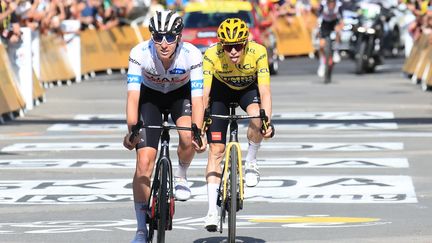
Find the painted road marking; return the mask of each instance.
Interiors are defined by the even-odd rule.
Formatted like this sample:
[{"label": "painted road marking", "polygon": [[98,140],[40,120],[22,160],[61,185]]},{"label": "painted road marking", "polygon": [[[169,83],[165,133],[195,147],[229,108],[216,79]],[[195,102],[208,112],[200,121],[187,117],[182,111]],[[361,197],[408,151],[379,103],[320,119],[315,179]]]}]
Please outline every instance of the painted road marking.
[{"label": "painted road marking", "polygon": [[[300,203],[416,203],[417,200],[412,180],[409,176],[399,176],[353,175],[342,175],[338,176],[303,176],[281,177],[262,177],[258,186],[251,188],[245,187],[245,200],[252,202]],[[0,204],[60,204],[126,202],[133,200],[131,179],[107,179],[103,180],[16,180],[0,181]],[[207,202],[207,186],[204,178],[188,178],[192,193],[192,198],[188,201],[197,202]]]},{"label": "painted road marking", "polygon": [[[397,123],[330,123],[326,124],[320,123],[315,124],[277,124],[276,126],[278,131],[293,130],[311,129],[316,130],[371,130],[375,129],[386,130],[397,129],[398,127]],[[97,131],[120,132],[126,132],[128,127],[124,124],[80,124],[62,123],[60,124],[55,124],[49,127],[46,131],[65,132],[76,132]],[[240,131],[245,130],[248,126],[248,124],[239,124]]]},{"label": "painted road marking", "polygon": [[[278,118],[287,119],[285,118],[294,119],[314,119],[337,120],[356,120],[379,119],[391,119],[395,118],[393,112],[379,111],[352,111],[342,112],[297,112],[281,113],[277,113],[273,114],[272,119],[280,119]],[[97,115],[91,114],[79,114],[74,117],[75,120],[125,120],[126,118],[125,114],[101,114]]]},{"label": "painted road marking", "polygon": [[[252,228],[256,229],[283,228],[289,227],[296,228],[323,228],[346,227],[353,227],[372,226],[390,223],[379,218],[321,215],[262,215],[237,215],[237,229],[244,229]],[[94,231],[108,232],[117,231],[126,231],[131,232],[136,231],[136,219],[122,219],[120,220],[73,220],[20,222],[10,222],[0,223],[0,235],[11,234],[53,234],[76,233]],[[173,224],[173,229],[178,230],[202,230],[202,226],[204,222],[204,217],[174,217]],[[225,230],[228,226],[228,221],[222,225]]]},{"label": "painted road marking", "polygon": [[[395,142],[358,143],[301,143],[279,142],[264,142],[261,146],[261,151],[265,150],[274,151],[374,151],[397,150],[403,150],[403,143]],[[0,150],[3,152],[18,152],[41,151],[66,151],[89,150],[97,151],[114,150],[126,150],[121,143],[100,143],[94,142],[96,143],[18,143],[5,147]],[[248,147],[248,143],[241,143],[241,148],[244,152]],[[177,150],[177,144],[170,144],[170,150]]]},{"label": "painted road marking", "polygon": [[336,120],[351,120],[374,119],[393,119],[394,117],[393,112],[384,112],[380,111],[380,112],[361,111],[355,112],[350,111],[348,112],[294,112],[290,113],[274,114],[271,119],[283,118],[298,119],[315,119]]},{"label": "painted road marking", "polygon": [[124,114],[97,114],[99,115],[91,114],[79,114],[74,116],[74,120],[114,120],[124,120],[126,123],[126,115]]},{"label": "painted road marking", "polygon": [[[409,164],[407,158],[272,158],[270,159],[258,159],[259,168],[408,168]],[[116,169],[120,168],[131,169],[135,169],[135,159],[10,159],[8,160],[0,160],[0,169],[53,169],[76,168],[83,168]],[[205,168],[207,164],[207,159],[194,159],[191,164],[190,168]],[[176,168],[178,165],[174,162],[172,167]]]},{"label": "painted road marking", "polygon": [[[299,134],[286,134],[278,133],[276,138],[378,138],[376,137],[385,138],[428,138],[432,137],[432,132],[373,132],[369,133],[363,132],[362,133],[332,132],[327,129],[326,134],[321,133]],[[51,140],[68,139],[66,140],[77,139],[81,140],[86,139],[100,139],[105,141],[108,139],[115,139],[122,140],[123,135],[117,134],[106,134],[109,132],[105,131],[104,133],[89,132],[77,134],[58,134],[58,133],[46,135],[40,135],[41,133],[25,136],[18,134],[13,133],[0,135],[0,140]],[[241,140],[245,138],[247,134],[240,131],[239,136]],[[172,142],[178,141],[176,135],[172,137]]]}]

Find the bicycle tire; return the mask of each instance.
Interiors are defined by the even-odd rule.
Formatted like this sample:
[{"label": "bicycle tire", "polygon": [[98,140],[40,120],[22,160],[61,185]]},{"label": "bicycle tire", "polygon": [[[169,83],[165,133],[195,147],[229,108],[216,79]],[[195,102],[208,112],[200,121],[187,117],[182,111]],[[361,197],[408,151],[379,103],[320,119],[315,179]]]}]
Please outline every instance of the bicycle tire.
[{"label": "bicycle tire", "polygon": [[325,55],[325,66],[324,83],[326,83],[326,84],[331,82],[332,71],[333,63],[332,57],[333,53],[332,46],[332,42],[331,38],[326,38],[326,43],[324,51]]},{"label": "bicycle tire", "polygon": [[237,179],[238,167],[237,169],[238,163],[238,152],[236,146],[232,146],[230,150],[230,156],[229,154],[230,163],[229,163],[231,167],[229,171],[230,171],[229,180],[230,193],[229,202],[228,212],[229,216],[228,221],[228,242],[235,242],[236,234],[236,220],[238,189],[238,184]]},{"label": "bicycle tire", "polygon": [[159,173],[160,175],[160,168],[159,163],[157,163],[155,171],[155,175],[156,175],[152,183],[151,188],[150,194],[151,196],[149,199],[149,207],[150,211],[149,216],[147,223],[149,224],[148,231],[147,241],[150,243],[154,242],[153,241],[154,235],[154,231],[157,230],[157,226],[158,222],[157,215],[158,209],[157,198],[160,182],[159,180],[162,178],[158,177]]},{"label": "bicycle tire", "polygon": [[356,55],[356,61],[355,70],[356,74],[363,74],[365,71],[365,59],[367,60],[367,57],[365,58],[367,45],[366,47],[366,42],[362,41],[360,44],[360,46],[357,54]]},{"label": "bicycle tire", "polygon": [[159,162],[161,167],[159,171],[159,182],[160,180],[159,187],[157,197],[157,216],[159,217],[157,225],[157,243],[165,243],[165,233],[167,224],[168,214],[168,208],[167,187],[168,183],[167,179],[169,162],[163,159]]}]

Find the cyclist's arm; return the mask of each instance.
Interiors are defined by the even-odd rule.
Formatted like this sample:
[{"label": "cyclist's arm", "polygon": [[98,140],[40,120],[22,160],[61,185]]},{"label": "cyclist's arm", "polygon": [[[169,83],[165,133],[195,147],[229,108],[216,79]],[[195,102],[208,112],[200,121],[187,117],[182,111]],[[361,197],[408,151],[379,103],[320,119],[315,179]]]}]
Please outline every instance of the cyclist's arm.
[{"label": "cyclist's arm", "polygon": [[138,117],[138,109],[139,103],[140,91],[139,91],[131,90],[133,91],[128,91],[127,96],[126,114],[127,120],[128,131],[130,134],[131,130],[131,127],[136,124],[139,118]]},{"label": "cyclist's arm", "polygon": [[267,121],[271,122],[272,110],[272,98],[270,85],[266,84],[262,84],[257,86],[260,94],[261,104],[261,108],[265,110],[266,115],[267,115],[269,120]]},{"label": "cyclist's arm", "polygon": [[128,90],[127,95],[126,114],[126,118],[129,134],[132,126],[136,124],[139,119],[138,115],[139,113],[138,109],[139,105],[140,91],[142,81],[141,66],[138,52],[133,50],[139,50],[139,48],[134,48],[131,52],[129,57],[129,61],[127,79],[127,88]]},{"label": "cyclist's arm", "polygon": [[272,114],[272,101],[270,85],[270,75],[268,61],[266,48],[264,46],[260,46],[259,49],[259,53],[262,54],[258,56],[257,61],[257,71],[258,89],[260,94],[261,104],[261,108],[265,110],[266,114],[269,118],[269,122]]},{"label": "cyclist's arm", "polygon": [[210,94],[213,76],[214,72],[213,70],[214,62],[209,58],[209,54],[208,51],[206,51],[203,58],[203,78],[204,82],[203,91],[203,102],[204,108],[207,108],[209,105]]},{"label": "cyclist's arm", "polygon": [[203,100],[203,82],[202,61],[201,63],[202,57],[201,53],[197,48],[196,51],[191,53],[194,57],[189,60],[195,60],[195,62],[191,64],[190,80],[191,84],[191,92],[192,114],[192,123],[195,123],[200,129],[203,122],[204,111]]}]

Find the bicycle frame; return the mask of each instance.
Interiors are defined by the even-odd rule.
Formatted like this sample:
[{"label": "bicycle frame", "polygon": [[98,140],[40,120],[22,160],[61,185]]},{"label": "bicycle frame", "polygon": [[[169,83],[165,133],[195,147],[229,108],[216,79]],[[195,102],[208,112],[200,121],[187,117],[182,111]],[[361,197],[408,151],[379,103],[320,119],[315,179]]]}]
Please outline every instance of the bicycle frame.
[{"label": "bicycle frame", "polygon": [[163,122],[161,126],[143,125],[141,120],[132,128],[132,141],[138,134],[140,129],[161,129],[160,153],[156,164],[155,173],[150,192],[150,196],[148,200],[148,204],[151,208],[151,212],[147,221],[149,225],[148,238],[148,242],[152,242],[155,228],[158,231],[157,236],[157,242],[160,243],[165,242],[165,230],[172,230],[172,222],[175,210],[175,197],[174,199],[172,164],[169,155],[169,147],[170,137],[169,130],[173,129],[178,130],[183,130],[192,131],[195,139],[200,144],[202,144],[197,126],[193,123],[191,128],[185,127],[172,126],[168,124],[168,111],[163,111]]},{"label": "bicycle frame", "polygon": [[[223,223],[225,220],[225,215],[227,211],[229,215],[228,242],[235,242],[236,220],[236,211],[243,209],[244,192],[241,147],[238,138],[238,125],[237,120],[244,119],[258,118],[262,119],[263,124],[262,128],[262,132],[266,131],[267,127],[271,126],[274,133],[274,127],[270,124],[264,110],[260,109],[260,116],[236,115],[235,110],[238,105],[237,103],[230,103],[229,107],[230,111],[229,115],[210,115],[207,108],[203,128],[204,130],[207,125],[211,124],[211,118],[229,120],[230,136],[229,142],[226,147],[224,165],[219,191],[218,204],[220,203],[221,210],[220,233],[223,231]],[[233,148],[236,152],[232,152]],[[235,158],[231,158],[232,155]],[[236,160],[235,162],[231,160]]]},{"label": "bicycle frame", "polygon": [[[230,161],[229,157],[231,153],[231,150],[233,146],[237,147],[238,157],[237,166],[239,178],[239,182],[240,182],[239,186],[240,202],[242,202],[244,198],[243,176],[242,163],[242,157],[240,144],[238,138],[238,124],[236,119],[232,119],[229,124],[230,130],[230,137],[229,142],[226,147],[224,169],[223,174],[228,175],[228,169],[231,168],[229,163]],[[223,182],[223,190],[222,199],[225,201],[227,197],[227,183],[229,177],[225,176]],[[230,115],[235,115],[235,107],[230,107]]]}]

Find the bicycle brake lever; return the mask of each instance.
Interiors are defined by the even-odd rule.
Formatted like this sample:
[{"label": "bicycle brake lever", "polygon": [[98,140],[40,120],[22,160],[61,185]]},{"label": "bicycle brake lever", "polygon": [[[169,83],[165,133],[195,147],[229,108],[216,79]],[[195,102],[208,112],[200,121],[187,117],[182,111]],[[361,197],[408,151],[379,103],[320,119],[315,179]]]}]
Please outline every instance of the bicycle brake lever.
[{"label": "bicycle brake lever", "polygon": [[140,119],[136,124],[137,125],[133,125],[131,129],[131,136],[129,138],[129,142],[131,142],[131,144],[139,133],[140,130],[143,125],[143,123]]},{"label": "bicycle brake lever", "polygon": [[202,144],[201,133],[200,131],[195,123],[193,123],[192,126],[192,130],[194,138],[194,139],[197,143],[199,147],[202,147],[203,143]]}]

